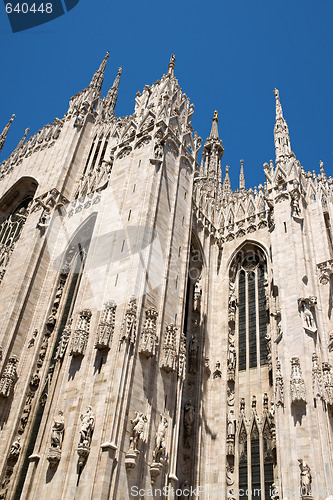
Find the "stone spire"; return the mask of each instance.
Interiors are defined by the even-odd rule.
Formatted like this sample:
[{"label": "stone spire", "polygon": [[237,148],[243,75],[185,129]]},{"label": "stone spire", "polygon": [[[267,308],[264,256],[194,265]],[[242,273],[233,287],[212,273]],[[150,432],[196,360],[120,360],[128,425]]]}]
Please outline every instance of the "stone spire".
[{"label": "stone spire", "polygon": [[214,197],[220,191],[221,187],[221,160],[223,155],[224,149],[222,145],[222,142],[219,138],[218,125],[218,113],[219,112],[215,111],[212,120],[212,125],[210,134],[205,143],[202,154],[203,162],[203,172],[207,178],[207,182],[214,186]]},{"label": "stone spire", "polygon": [[16,150],[19,150],[23,145],[30,130],[30,128],[26,128],[25,131],[24,135],[23,136],[19,142],[16,148]]},{"label": "stone spire", "polygon": [[243,164],[244,164],[244,160],[242,159],[240,160],[241,166],[240,170],[239,183],[239,189],[240,191],[244,191],[245,189],[245,180]]},{"label": "stone spire", "polygon": [[227,164],[226,166],[226,174],[223,182],[222,191],[222,197],[226,197],[225,196],[230,194],[231,190],[231,186],[229,174],[229,168],[230,168]]},{"label": "stone spire", "polygon": [[104,107],[105,105],[105,112],[108,117],[110,117],[114,115],[114,113],[117,101],[118,94],[118,90],[120,79],[121,74],[123,70],[121,66],[119,69],[118,67],[118,73],[114,81],[113,85],[109,90],[105,100]]},{"label": "stone spire", "polygon": [[174,76],[175,63],[176,57],[175,59],[175,54],[172,54],[170,60],[168,67],[168,71],[167,75]]},{"label": "stone spire", "polygon": [[9,121],[3,130],[3,131],[0,135],[0,152],[1,152],[4,146],[7,135],[13,121],[15,117],[15,114],[13,114]]},{"label": "stone spire", "polygon": [[276,120],[274,130],[274,134],[276,157],[276,162],[284,161],[283,159],[292,155],[288,126],[283,116],[282,108],[279,97],[279,91],[276,89],[274,89],[274,93],[276,100]]},{"label": "stone spire", "polygon": [[109,58],[109,52],[107,52],[99,68],[94,74],[89,86],[90,90],[92,87],[96,92],[100,93],[101,91],[104,79],[104,74],[108,58]]}]

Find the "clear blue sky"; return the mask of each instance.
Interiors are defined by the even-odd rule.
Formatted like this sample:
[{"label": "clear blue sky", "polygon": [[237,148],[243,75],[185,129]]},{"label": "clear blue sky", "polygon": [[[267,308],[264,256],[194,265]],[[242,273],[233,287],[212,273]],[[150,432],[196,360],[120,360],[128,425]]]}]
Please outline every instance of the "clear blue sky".
[{"label": "clear blue sky", "polygon": [[195,105],[193,125],[204,140],[208,136],[214,109],[218,110],[220,117],[219,128],[224,147],[223,170],[229,163],[232,188],[237,189],[240,159],[245,159],[246,188],[265,182],[262,164],[274,157],[273,131],[275,114],[274,86],[279,89],[285,117],[289,126],[292,149],[306,170],[319,170],[319,160],[324,161],[327,175],[333,175],[333,105],[332,92],[333,0],[281,0],[189,1],[140,1],[80,0],[79,4],[67,14],[40,27],[13,34],[1,2],[0,9],[1,71],[0,130],[14,112],[16,117],[0,159],[5,159],[16,145],[28,125],[32,133],[66,112],[70,97],[87,85],[107,50],[111,52],[106,72],[103,91],[104,95],[112,83],[120,65],[123,69],[116,113],[121,116],[133,113],[135,93],[153,82],[166,72],[171,52],[176,54],[176,75],[184,91]]}]

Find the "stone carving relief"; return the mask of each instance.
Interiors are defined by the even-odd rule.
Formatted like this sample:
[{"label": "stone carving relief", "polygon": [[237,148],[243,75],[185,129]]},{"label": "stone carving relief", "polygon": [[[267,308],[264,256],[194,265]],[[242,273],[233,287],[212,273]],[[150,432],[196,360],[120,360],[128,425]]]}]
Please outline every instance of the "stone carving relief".
[{"label": "stone carving relief", "polygon": [[306,298],[298,298],[298,305],[302,320],[303,327],[306,332],[313,334],[317,332],[317,327],[314,315],[314,309],[317,302],[317,298],[313,296]]},{"label": "stone carving relief", "polygon": [[38,330],[36,329],[35,329],[32,336],[29,341],[27,346],[28,348],[29,349],[35,345],[35,341],[38,334]]},{"label": "stone carving relief", "polygon": [[69,318],[61,335],[60,339],[55,356],[55,360],[62,360],[64,357],[70,340],[71,334],[72,324],[73,318]]},{"label": "stone carving relief", "polygon": [[165,441],[168,424],[167,419],[161,414],[159,424],[156,432],[155,439],[155,445],[153,453],[153,460],[150,466],[150,472],[153,483],[158,475],[159,476],[163,467],[163,465],[167,458],[166,443]]},{"label": "stone carving relief", "polygon": [[185,379],[186,373],[186,338],[184,333],[182,333],[180,339],[179,353],[178,370],[178,377],[184,379]]},{"label": "stone carving relief", "polygon": [[70,355],[74,357],[79,356],[84,356],[88,340],[90,327],[90,322],[92,314],[89,309],[85,309],[79,312],[79,317],[77,327],[74,331],[71,344]]},{"label": "stone carving relief", "polygon": [[1,485],[0,496],[0,500],[5,500],[7,496],[10,482],[13,474],[14,468],[18,460],[21,450],[20,438],[17,438],[12,444],[7,458],[5,472]]},{"label": "stone carving relief", "polygon": [[92,409],[91,405],[88,405],[86,412],[80,416],[81,422],[81,427],[79,433],[80,436],[77,451],[79,458],[78,463],[81,468],[85,463],[90,451],[92,436],[94,430],[95,424],[95,418]]},{"label": "stone carving relief", "polygon": [[301,372],[300,362],[298,357],[293,357],[291,360],[291,378],[290,382],[291,400],[292,403],[296,403],[301,402],[306,403],[305,386],[304,380],[303,380]]},{"label": "stone carving relief", "polygon": [[127,469],[131,469],[135,467],[136,463],[136,459],[140,452],[138,448],[140,443],[144,437],[145,427],[148,420],[146,415],[141,412],[135,412],[135,418],[131,420],[132,428],[130,438],[130,443],[129,448],[125,456],[125,465]]},{"label": "stone carving relief", "polygon": [[158,313],[154,307],[149,308],[145,311],[146,317],[143,329],[141,333],[139,349],[140,354],[144,355],[148,358],[156,355],[156,349],[158,341],[157,332],[157,323]]},{"label": "stone carving relief", "polygon": [[325,285],[327,285],[330,281],[333,271],[333,260],[328,260],[317,265],[317,267],[319,271],[319,280],[320,284]]},{"label": "stone carving relief", "polygon": [[235,283],[231,281],[229,283],[229,317],[228,315],[229,322],[233,322],[235,321],[235,317],[237,305],[237,298],[235,292]]},{"label": "stone carving relief", "polygon": [[93,206],[101,202],[101,194],[98,192],[92,192],[75,200],[68,205],[67,212],[67,216],[70,218],[86,209],[88,209]]},{"label": "stone carving relief", "polygon": [[226,451],[227,457],[233,457],[235,453],[235,419],[234,410],[230,408],[227,418],[227,448],[226,446],[227,452]]},{"label": "stone carving relief", "polygon": [[47,460],[49,461],[51,467],[56,467],[61,459],[61,451],[65,428],[64,413],[62,410],[59,410],[57,415],[55,416],[54,421],[51,432],[51,445],[48,452],[47,456]]},{"label": "stone carving relief", "polygon": [[7,398],[11,395],[13,389],[18,377],[17,373],[17,369],[18,359],[16,355],[11,355],[9,358],[0,380],[0,396]]},{"label": "stone carving relief", "polygon": [[134,344],[136,339],[137,319],[137,300],[133,295],[130,299],[126,310],[122,328],[121,342],[128,342]]},{"label": "stone carving relief", "polygon": [[102,316],[97,329],[97,334],[94,347],[99,350],[108,349],[110,348],[113,337],[115,325],[115,316],[117,304],[112,300],[104,303],[104,309],[102,313]]},{"label": "stone carving relief", "polygon": [[201,301],[202,295],[201,276],[196,280],[194,287],[193,304],[193,311],[198,312],[200,313]]},{"label": "stone carving relief", "polygon": [[220,361],[217,361],[215,367],[215,369],[213,373],[213,379],[221,378],[222,376],[221,365]]},{"label": "stone carving relief", "polygon": [[303,218],[300,206],[300,194],[298,190],[294,190],[290,193],[291,197],[291,213],[292,217],[296,220],[302,220]]},{"label": "stone carving relief", "polygon": [[233,381],[235,380],[236,360],[236,351],[234,343],[234,340],[230,340],[230,335],[229,338],[229,343],[227,361],[227,377],[228,381]]},{"label": "stone carving relief", "polygon": [[160,366],[164,371],[168,372],[176,370],[177,362],[176,339],[176,333],[178,329],[174,324],[171,324],[166,327],[166,331],[163,344],[161,360],[161,364]]}]

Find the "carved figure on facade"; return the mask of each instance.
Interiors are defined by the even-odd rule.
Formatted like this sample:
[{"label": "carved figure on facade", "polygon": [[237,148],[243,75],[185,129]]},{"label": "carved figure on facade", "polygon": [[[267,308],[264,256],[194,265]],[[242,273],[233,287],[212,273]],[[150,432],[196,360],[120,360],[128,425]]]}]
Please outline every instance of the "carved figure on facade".
[{"label": "carved figure on facade", "polygon": [[304,380],[303,380],[301,372],[300,362],[298,357],[293,357],[291,360],[291,377],[290,384],[291,398],[291,402],[294,403],[301,402],[306,403],[305,386]]},{"label": "carved figure on facade", "polygon": [[276,486],[274,482],[271,487],[271,500],[280,500],[279,491],[277,486]]},{"label": "carved figure on facade", "polygon": [[178,358],[178,377],[184,379],[185,379],[186,373],[186,338],[184,333],[182,333],[180,337],[179,353]]},{"label": "carved figure on facade", "polygon": [[155,445],[152,458],[154,459],[150,466],[150,471],[153,483],[159,474],[160,475],[163,465],[167,458],[166,445],[165,439],[168,426],[167,419],[162,415],[161,415],[159,424],[156,432],[155,439]]},{"label": "carved figure on facade", "polygon": [[140,452],[138,448],[141,441],[143,441],[146,424],[148,420],[146,415],[141,412],[135,412],[135,418],[131,420],[132,428],[130,436],[130,443],[129,448],[125,456],[125,465],[127,469],[133,469],[136,464],[136,459]]},{"label": "carved figure on facade", "polygon": [[312,356],[312,374],[313,388],[313,392],[314,398],[320,398],[323,396],[322,385],[322,375],[321,370],[319,364],[319,360],[318,355],[315,351]]},{"label": "carved figure on facade", "polygon": [[11,355],[9,358],[0,380],[0,396],[7,398],[11,395],[13,389],[18,377],[17,374],[17,369],[18,359],[16,355]]},{"label": "carved figure on facade", "polygon": [[311,497],[312,478],[310,466],[303,460],[305,459],[298,459],[300,471],[300,485],[301,497],[303,498],[307,498]]},{"label": "carved figure on facade", "polygon": [[325,393],[326,404],[332,408],[333,406],[333,379],[331,365],[327,362],[323,362],[322,364],[323,376],[323,381]]},{"label": "carved figure on facade", "polygon": [[178,329],[174,324],[167,325],[162,349],[161,364],[161,368],[167,372],[174,371],[176,370],[177,363],[176,340],[176,333]]},{"label": "carved figure on facade", "polygon": [[313,334],[317,332],[317,327],[313,312],[314,308],[317,303],[317,297],[311,296],[307,298],[298,298],[298,304],[299,310],[301,314],[303,326],[304,330],[309,333]]},{"label": "carved figure on facade", "polygon": [[64,412],[61,410],[59,410],[57,415],[54,418],[54,422],[51,431],[51,447],[50,447],[47,455],[47,459],[49,462],[51,467],[55,467],[59,463],[61,456],[61,452],[64,434],[65,428]]},{"label": "carved figure on facade", "polygon": [[236,351],[235,346],[233,342],[229,342],[228,352],[227,361],[227,379],[232,382],[235,378],[236,360]]},{"label": "carved figure on facade", "polygon": [[136,337],[137,319],[136,314],[137,316],[137,302],[136,297],[132,296],[129,301],[128,306],[127,306],[123,323],[121,340],[122,342],[126,341],[134,345]]},{"label": "carved figure on facade", "polygon": [[89,309],[85,309],[79,312],[79,317],[77,327],[74,332],[72,338],[71,346],[70,355],[74,357],[79,356],[84,356],[88,340],[90,327],[90,322],[92,314]]},{"label": "carved figure on facade", "polygon": [[36,329],[35,329],[32,336],[29,341],[27,346],[28,348],[29,349],[35,345],[35,341],[38,334],[38,330]]},{"label": "carved figure on facade", "polygon": [[196,280],[196,281],[194,285],[193,304],[193,311],[200,312],[201,300],[202,295],[201,276]]},{"label": "carved figure on facade", "polygon": [[235,421],[234,410],[230,408],[227,418],[227,439],[226,445],[227,443],[226,452],[227,456],[234,456],[235,452]]},{"label": "carved figure on facade", "polygon": [[275,388],[275,401],[277,406],[284,406],[284,384],[283,377],[281,371],[281,364],[278,358],[276,358],[276,367]]},{"label": "carved figure on facade", "polygon": [[146,316],[145,323],[141,334],[139,348],[140,353],[148,358],[156,355],[156,349],[158,341],[157,332],[157,322],[158,314],[157,310],[153,307],[150,308],[145,311]]},{"label": "carved figure on facade", "polygon": [[222,376],[221,365],[220,361],[217,361],[215,367],[215,369],[213,373],[213,379],[221,378]]},{"label": "carved figure on facade", "polygon": [[184,447],[189,448],[191,447],[191,443],[193,432],[193,426],[195,419],[195,410],[191,402],[191,400],[190,400],[185,404],[184,411]]},{"label": "carved figure on facade", "polygon": [[300,220],[303,219],[300,207],[300,195],[298,191],[299,190],[295,190],[290,193],[291,197],[291,213],[292,217],[296,220]]},{"label": "carved figure on facade", "polygon": [[[196,372],[198,356],[199,346],[199,342],[196,333],[191,335],[191,338],[189,348],[189,371],[190,373],[194,373]],[[197,320],[196,320],[192,321],[196,327],[198,322]]]},{"label": "carved figure on facade", "polygon": [[81,427],[79,433],[80,436],[77,450],[79,457],[79,465],[83,466],[89,454],[90,450],[92,435],[94,430],[95,424],[95,418],[92,409],[91,405],[88,405],[85,413],[80,415],[81,423]]},{"label": "carved figure on facade", "polygon": [[71,316],[67,322],[63,331],[61,335],[55,356],[55,360],[62,360],[64,357],[70,340],[72,324],[73,319]]},{"label": "carved figure on facade", "polygon": [[237,305],[237,298],[235,292],[235,283],[231,281],[229,283],[229,303],[228,312],[229,310],[228,317],[229,321],[233,322],[235,321],[235,317]]},{"label": "carved figure on facade", "polygon": [[97,329],[97,334],[94,347],[100,350],[109,349],[112,341],[114,332],[115,324],[116,303],[112,300],[104,303],[104,309],[102,313],[102,316]]}]

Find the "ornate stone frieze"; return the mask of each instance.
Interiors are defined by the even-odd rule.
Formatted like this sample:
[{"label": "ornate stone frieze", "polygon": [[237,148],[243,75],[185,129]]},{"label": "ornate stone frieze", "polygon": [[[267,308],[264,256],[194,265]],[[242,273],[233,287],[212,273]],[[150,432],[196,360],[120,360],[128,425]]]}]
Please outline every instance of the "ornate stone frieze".
[{"label": "ornate stone frieze", "polygon": [[64,435],[65,427],[64,412],[61,410],[59,410],[57,415],[55,416],[51,432],[51,445],[48,452],[47,456],[47,460],[49,461],[51,467],[56,467],[60,461],[61,455],[62,444]]},{"label": "ornate stone frieze", "polygon": [[155,439],[155,445],[152,458],[152,462],[150,466],[150,472],[153,483],[156,479],[156,477],[160,475],[163,467],[163,465],[167,458],[166,444],[165,439],[168,426],[168,422],[166,418],[161,414],[159,424],[156,432]]},{"label": "ornate stone frieze", "polygon": [[97,334],[94,347],[98,350],[109,349],[112,341],[114,332],[115,324],[115,315],[117,304],[112,300],[105,303],[101,319],[98,326],[97,330]]},{"label": "ornate stone frieze", "polygon": [[320,284],[325,285],[327,285],[330,281],[331,276],[333,272],[333,260],[329,260],[316,265],[318,266],[317,267],[319,272],[319,280]]},{"label": "ornate stone frieze", "polygon": [[101,202],[101,194],[98,192],[91,192],[86,195],[79,198],[70,203],[67,208],[67,215],[69,218],[73,216],[78,213],[82,212],[85,209],[87,209]]},{"label": "ornate stone frieze", "polygon": [[327,403],[330,407],[333,407],[333,379],[331,366],[329,363],[325,362],[323,364],[322,362],[323,377],[323,381],[325,394],[325,398]]},{"label": "ornate stone frieze", "polygon": [[141,333],[139,349],[140,354],[144,355],[148,358],[156,355],[156,347],[158,342],[157,331],[157,321],[158,313],[154,307],[148,308],[145,313],[146,315],[145,323],[143,329]]},{"label": "ornate stone frieze", "polygon": [[128,305],[126,309],[122,327],[121,342],[128,342],[134,344],[136,339],[137,327],[137,301],[135,297],[136,296],[132,296],[129,301]]},{"label": "ornate stone frieze", "polygon": [[0,380],[0,396],[7,398],[11,395],[13,389],[18,377],[17,373],[17,369],[18,359],[16,355],[11,355],[9,358]]},{"label": "ornate stone frieze", "polygon": [[131,420],[132,428],[130,438],[130,443],[129,448],[125,456],[125,465],[127,469],[133,469],[136,464],[136,459],[140,452],[138,448],[140,443],[144,437],[145,427],[148,420],[146,415],[141,412],[135,412],[135,418]]},{"label": "ornate stone frieze", "polygon": [[95,417],[92,411],[91,405],[88,405],[87,409],[85,413],[81,414],[80,418],[81,420],[81,427],[79,433],[80,436],[77,451],[79,458],[78,462],[80,467],[84,465],[90,452],[92,436],[95,426]]},{"label": "ornate stone frieze", "polygon": [[302,377],[301,371],[300,362],[298,357],[293,357],[291,360],[291,377],[290,381],[291,401],[292,403],[296,403],[301,402],[306,403],[305,385],[304,380]]},{"label": "ornate stone frieze", "polygon": [[307,298],[298,298],[298,305],[302,320],[304,330],[308,333],[313,334],[317,332],[317,327],[314,315],[314,309],[317,302],[317,297],[311,296]]},{"label": "ornate stone frieze", "polygon": [[70,355],[74,357],[79,356],[84,356],[86,348],[89,335],[90,326],[90,322],[92,314],[89,309],[84,309],[79,313],[79,317],[77,327],[74,332],[72,338],[70,353]]},{"label": "ornate stone frieze", "polygon": [[177,362],[176,339],[176,333],[178,329],[175,325],[171,324],[166,327],[166,330],[162,350],[161,362],[160,366],[164,371],[168,372],[176,370]]}]

